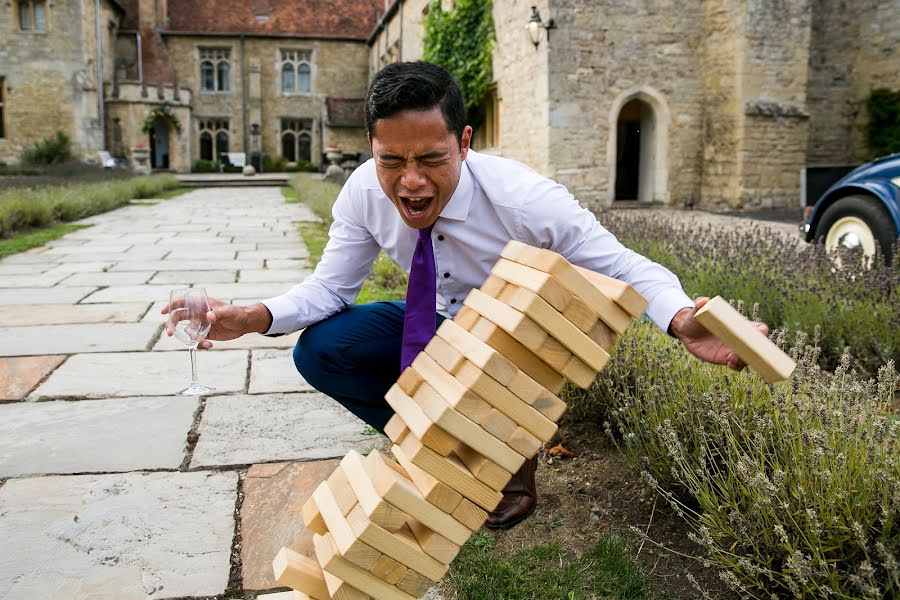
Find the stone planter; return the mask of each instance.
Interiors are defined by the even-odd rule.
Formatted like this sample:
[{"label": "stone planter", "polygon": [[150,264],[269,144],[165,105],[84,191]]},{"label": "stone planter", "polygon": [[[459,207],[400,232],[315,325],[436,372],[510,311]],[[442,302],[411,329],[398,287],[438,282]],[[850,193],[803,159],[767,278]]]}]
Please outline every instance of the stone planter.
[{"label": "stone planter", "polygon": [[136,173],[144,175],[151,173],[149,149],[145,147],[131,147],[132,168]]}]

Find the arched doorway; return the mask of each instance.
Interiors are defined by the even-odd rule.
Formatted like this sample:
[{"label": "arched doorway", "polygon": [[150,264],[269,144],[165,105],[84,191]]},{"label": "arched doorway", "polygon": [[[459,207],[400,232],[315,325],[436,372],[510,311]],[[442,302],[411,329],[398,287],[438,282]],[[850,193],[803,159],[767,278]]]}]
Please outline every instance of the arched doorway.
[{"label": "arched doorway", "polygon": [[607,149],[607,160],[609,183],[609,201],[668,202],[668,132],[669,112],[664,99],[659,93],[645,86],[639,86],[621,94],[614,103],[609,115],[609,137]]},{"label": "arched doorway", "polygon": [[157,117],[154,122],[154,125],[150,132],[150,149],[151,167],[155,169],[169,169],[170,163],[169,136],[169,126],[165,119]]}]

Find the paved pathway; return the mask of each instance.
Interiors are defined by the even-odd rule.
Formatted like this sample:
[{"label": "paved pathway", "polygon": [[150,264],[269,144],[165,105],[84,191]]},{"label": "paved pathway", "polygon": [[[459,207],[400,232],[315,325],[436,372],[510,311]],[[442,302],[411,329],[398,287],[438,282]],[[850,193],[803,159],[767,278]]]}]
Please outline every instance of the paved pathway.
[{"label": "paved pathway", "polygon": [[163,335],[160,308],[173,287],[205,287],[210,295],[244,304],[281,293],[308,273],[307,255],[293,222],[314,218],[303,205],[285,203],[278,188],[201,189],[154,205],[135,205],[84,220],[93,225],[35,250],[0,260],[0,599],[156,599],[212,596],[243,597],[242,590],[273,590],[271,560],[283,544],[308,552],[310,542],[298,512],[313,484],[325,477],[350,447],[364,451],[384,441],[364,434],[364,424],[307,385],[295,371],[290,354],[298,334],[277,338],[249,335],[199,355],[200,380],[218,391],[205,399],[172,396],[189,381],[189,355],[183,346]]}]

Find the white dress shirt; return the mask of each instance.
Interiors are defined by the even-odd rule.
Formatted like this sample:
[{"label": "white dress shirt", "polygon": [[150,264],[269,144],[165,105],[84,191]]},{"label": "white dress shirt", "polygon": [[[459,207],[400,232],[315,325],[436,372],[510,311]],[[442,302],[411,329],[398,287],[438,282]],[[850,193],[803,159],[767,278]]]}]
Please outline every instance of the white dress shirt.
[{"label": "white dress shirt", "polygon": [[[672,272],[621,245],[565,188],[516,161],[469,151],[462,165],[459,184],[435,224],[432,234],[437,276],[437,308],[442,315],[453,317],[470,291],[482,285],[507,242],[512,239],[556,251],[575,264],[628,282],[649,301],[647,316],[665,332],[677,310],[694,305]],[[274,319],[267,335],[290,333],[322,320],[353,303],[380,249],[409,273],[418,231],[407,226],[378,184],[374,160],[369,160],[354,171],[341,191],[333,207],[334,220],[323,256],[312,275],[283,295],[263,301]]]}]

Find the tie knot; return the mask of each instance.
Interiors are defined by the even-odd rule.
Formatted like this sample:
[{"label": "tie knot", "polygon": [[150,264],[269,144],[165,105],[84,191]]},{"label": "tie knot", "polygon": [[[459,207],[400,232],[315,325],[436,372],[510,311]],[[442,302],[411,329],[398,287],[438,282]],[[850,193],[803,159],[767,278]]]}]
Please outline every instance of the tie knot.
[{"label": "tie knot", "polygon": [[425,240],[430,239],[431,235],[434,225],[432,224],[426,228],[418,230],[418,240]]}]

